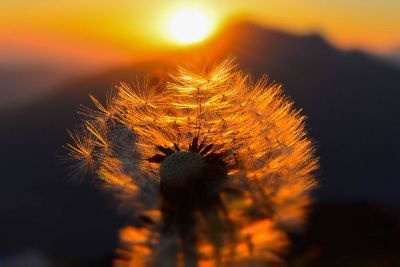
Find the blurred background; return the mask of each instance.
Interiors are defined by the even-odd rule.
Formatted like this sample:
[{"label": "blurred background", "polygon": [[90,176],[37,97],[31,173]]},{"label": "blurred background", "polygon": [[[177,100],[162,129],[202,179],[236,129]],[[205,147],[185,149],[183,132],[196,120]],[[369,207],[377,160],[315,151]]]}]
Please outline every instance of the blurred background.
[{"label": "blurred background", "polygon": [[69,139],[66,130],[80,122],[76,112],[80,104],[89,105],[88,93],[103,99],[110,88],[119,81],[134,81],[147,73],[152,77],[161,77],[177,63],[203,60],[211,63],[227,56],[235,57],[240,68],[251,72],[255,79],[264,73],[273,81],[282,82],[286,93],[308,118],[307,127],[316,144],[322,167],[318,173],[320,184],[314,195],[316,201],[310,215],[310,222],[304,232],[293,235],[293,242],[287,257],[289,266],[400,266],[400,179],[399,175],[400,153],[400,0],[329,0],[275,1],[271,0],[221,1],[129,1],[125,0],[99,1],[1,0],[0,8],[0,266],[111,266],[118,240],[118,230],[128,219],[116,211],[110,194],[98,189],[91,179],[70,179],[67,167],[60,159],[66,154],[62,147]]}]

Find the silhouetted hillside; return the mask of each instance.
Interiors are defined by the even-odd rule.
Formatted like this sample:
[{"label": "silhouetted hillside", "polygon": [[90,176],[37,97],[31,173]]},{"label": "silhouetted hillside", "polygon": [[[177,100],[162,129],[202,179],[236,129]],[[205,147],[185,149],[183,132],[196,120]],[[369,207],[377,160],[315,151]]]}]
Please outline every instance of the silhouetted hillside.
[{"label": "silhouetted hillside", "polygon": [[235,25],[235,30],[227,31],[216,42],[220,49],[237,57],[241,68],[249,69],[256,76],[266,72],[273,80],[281,82],[297,106],[303,108],[303,113],[309,117],[307,125],[318,147],[322,166],[320,195],[324,199],[335,199],[362,200],[397,205],[400,201],[400,182],[396,164],[400,159],[400,113],[397,102],[400,96],[400,70],[373,57],[359,52],[344,52],[337,50],[317,35],[303,36],[296,36],[262,28],[251,24]]},{"label": "silhouetted hillside", "polygon": [[[197,51],[220,58],[226,55],[235,55],[241,68],[249,70],[256,76],[266,73],[273,79],[282,83],[287,93],[309,118],[307,125],[317,145],[321,159],[320,188],[316,194],[320,201],[340,201],[374,203],[400,208],[400,183],[397,166],[400,159],[400,113],[397,102],[400,97],[400,70],[365,54],[358,52],[344,52],[337,50],[317,35],[297,36],[263,28],[252,24],[243,23],[232,26]],[[117,238],[117,230],[125,219],[113,212],[110,197],[94,189],[91,183],[68,182],[65,165],[60,165],[57,156],[65,154],[61,146],[68,140],[66,130],[79,122],[75,112],[79,105],[88,103],[88,93],[103,97],[115,81],[134,81],[136,76],[149,72],[162,77],[169,65],[161,62],[149,62],[75,80],[63,85],[51,95],[32,105],[21,110],[0,114],[0,150],[2,154],[0,162],[2,185],[0,189],[0,241],[0,254],[14,253],[26,247],[39,247],[54,256],[100,266],[95,260],[110,258]],[[180,55],[168,55],[178,61]],[[327,236],[333,247],[337,244]]]},{"label": "silhouetted hillside", "polygon": [[383,56],[383,59],[394,64],[398,67],[400,68],[400,48],[399,50],[389,53]]},{"label": "silhouetted hillside", "polygon": [[15,105],[19,107],[43,96],[44,95],[57,84],[61,81],[62,77],[60,71],[48,66],[37,64],[39,65],[9,65],[1,62],[0,67],[0,110],[2,111],[6,109],[16,109]]}]

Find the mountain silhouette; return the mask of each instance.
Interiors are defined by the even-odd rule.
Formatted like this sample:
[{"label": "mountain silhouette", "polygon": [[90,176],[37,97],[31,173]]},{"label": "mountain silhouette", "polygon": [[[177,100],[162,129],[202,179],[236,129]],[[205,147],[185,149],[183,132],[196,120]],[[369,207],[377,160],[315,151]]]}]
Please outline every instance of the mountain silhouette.
[{"label": "mountain silhouette", "polygon": [[356,51],[344,52],[334,48],[318,35],[297,36],[263,28],[253,24],[237,24],[234,29],[226,31],[222,39],[229,40],[226,46],[220,48],[237,57],[240,67],[249,70],[257,76],[265,72],[273,79],[283,84],[286,92],[295,102],[297,107],[301,107],[308,118],[307,124],[318,148],[321,159],[321,180],[320,197],[334,199],[364,200],[383,203],[388,205],[400,203],[400,196],[397,163],[400,158],[400,113],[397,102],[400,96],[400,70],[372,56]]},{"label": "mountain silhouette", "polygon": [[113,202],[109,195],[96,189],[90,179],[80,182],[68,177],[67,167],[61,163],[60,156],[66,155],[62,147],[69,139],[66,131],[79,123],[79,118],[75,113],[80,104],[89,104],[88,93],[104,98],[106,91],[119,81],[132,82],[148,72],[154,77],[163,77],[173,62],[185,59],[189,53],[196,53],[213,58],[236,57],[239,68],[250,71],[255,78],[265,73],[275,81],[282,83],[287,94],[307,117],[307,128],[316,144],[321,161],[321,168],[319,172],[320,186],[315,195],[319,202],[354,202],[373,203],[396,209],[400,208],[398,163],[400,159],[400,113],[398,102],[400,98],[400,69],[372,56],[356,51],[344,52],[335,48],[318,35],[295,35],[269,29],[250,23],[237,23],[228,27],[203,46],[186,51],[168,54],[162,60],[133,65],[90,76],[76,78],[54,90],[51,94],[21,109],[5,111],[0,114],[0,150],[2,154],[0,161],[2,184],[0,188],[0,239],[4,241],[0,246],[0,257],[26,248],[39,247],[55,258],[77,262],[85,266],[101,266],[98,260],[107,263],[117,242],[117,229],[127,220],[112,209]]}]

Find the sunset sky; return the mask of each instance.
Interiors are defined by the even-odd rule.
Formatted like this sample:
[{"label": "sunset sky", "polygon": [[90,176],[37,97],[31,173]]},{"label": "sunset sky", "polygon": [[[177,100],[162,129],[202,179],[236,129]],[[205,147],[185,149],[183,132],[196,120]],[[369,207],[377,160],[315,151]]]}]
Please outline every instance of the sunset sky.
[{"label": "sunset sky", "polygon": [[267,26],[295,33],[319,32],[336,45],[343,48],[358,48],[377,53],[386,53],[400,48],[400,1],[396,0],[296,0],[279,0],[213,1],[209,0],[197,1],[154,1],[142,0],[136,1],[120,0],[108,1],[102,0],[96,1],[38,0],[34,1],[4,0],[0,3],[1,33],[0,53],[7,55],[19,49],[25,53],[70,53],[84,57],[122,58],[137,51],[150,50],[175,45],[167,35],[167,22],[177,9],[187,6],[200,7],[209,17],[215,31],[230,18],[236,16],[244,16]]}]

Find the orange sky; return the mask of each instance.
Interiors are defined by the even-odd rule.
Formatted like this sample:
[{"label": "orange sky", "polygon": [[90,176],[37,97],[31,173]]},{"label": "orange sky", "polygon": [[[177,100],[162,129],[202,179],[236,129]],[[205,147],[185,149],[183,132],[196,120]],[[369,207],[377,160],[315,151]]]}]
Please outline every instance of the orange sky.
[{"label": "orange sky", "polygon": [[166,22],[169,14],[180,6],[195,5],[203,7],[219,25],[234,14],[244,14],[262,24],[297,33],[320,32],[329,40],[338,46],[345,48],[359,48],[378,53],[382,53],[400,48],[400,1],[396,0],[346,0],[279,0],[213,1],[209,0],[197,1],[152,1],[148,0],[130,1],[125,0],[103,1],[91,1],[87,0],[75,1],[60,0],[56,1],[48,0],[29,1],[15,0],[3,0],[0,4],[0,23],[1,40],[0,47],[18,47],[41,53],[72,53],[82,57],[96,57],[101,55],[105,60],[122,60],[126,55],[141,51],[168,45],[166,34]]}]

